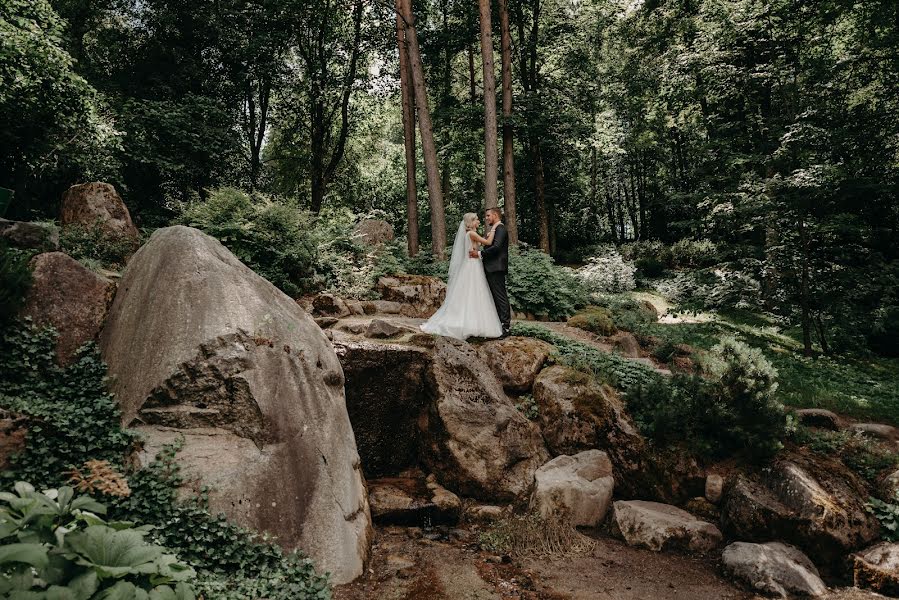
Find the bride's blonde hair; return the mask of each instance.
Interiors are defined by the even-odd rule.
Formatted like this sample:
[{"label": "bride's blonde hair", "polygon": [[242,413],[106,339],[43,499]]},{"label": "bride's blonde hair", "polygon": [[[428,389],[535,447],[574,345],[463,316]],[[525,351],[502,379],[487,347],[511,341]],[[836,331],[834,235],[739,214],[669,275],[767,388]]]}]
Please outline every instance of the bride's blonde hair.
[{"label": "bride's blonde hair", "polygon": [[469,212],[463,215],[463,222],[465,225],[466,230],[472,230],[474,221],[478,218],[477,214]]}]

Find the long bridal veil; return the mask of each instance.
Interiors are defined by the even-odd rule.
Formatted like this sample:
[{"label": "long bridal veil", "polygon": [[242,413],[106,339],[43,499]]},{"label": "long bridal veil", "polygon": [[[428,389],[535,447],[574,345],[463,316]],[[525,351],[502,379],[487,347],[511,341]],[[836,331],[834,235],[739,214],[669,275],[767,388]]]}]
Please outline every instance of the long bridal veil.
[{"label": "long bridal veil", "polygon": [[463,220],[457,231],[450,260],[446,298],[439,310],[425,323],[421,325],[421,329],[426,332],[464,340],[469,337],[499,337],[503,331],[489,289],[481,261],[469,257],[472,244]]}]

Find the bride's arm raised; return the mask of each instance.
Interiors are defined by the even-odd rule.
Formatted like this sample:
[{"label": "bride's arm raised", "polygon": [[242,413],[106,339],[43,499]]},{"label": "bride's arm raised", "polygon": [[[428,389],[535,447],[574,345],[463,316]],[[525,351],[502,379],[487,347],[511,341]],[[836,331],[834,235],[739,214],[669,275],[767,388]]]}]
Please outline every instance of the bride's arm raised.
[{"label": "bride's arm raised", "polygon": [[493,236],[493,231],[492,229],[486,238],[482,237],[475,231],[469,231],[468,234],[470,238],[473,242],[477,242],[483,245],[488,245],[492,244]]}]

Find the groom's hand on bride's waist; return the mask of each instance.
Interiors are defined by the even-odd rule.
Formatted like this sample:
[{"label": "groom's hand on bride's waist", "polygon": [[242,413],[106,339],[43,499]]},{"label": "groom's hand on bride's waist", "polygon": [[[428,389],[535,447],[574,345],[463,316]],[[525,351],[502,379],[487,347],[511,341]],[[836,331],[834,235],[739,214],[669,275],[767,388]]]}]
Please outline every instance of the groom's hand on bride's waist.
[{"label": "groom's hand on bride's waist", "polygon": [[469,257],[472,258],[479,258],[479,253],[477,250],[473,249],[472,248],[469,252]]}]

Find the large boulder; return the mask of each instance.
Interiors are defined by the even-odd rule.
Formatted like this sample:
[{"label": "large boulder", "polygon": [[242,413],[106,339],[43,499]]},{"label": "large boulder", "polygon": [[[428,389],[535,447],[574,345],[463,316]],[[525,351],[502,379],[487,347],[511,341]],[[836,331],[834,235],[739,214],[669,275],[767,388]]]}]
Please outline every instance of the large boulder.
[{"label": "large boulder", "polygon": [[[446,284],[437,277],[410,275],[393,275],[386,277],[381,277],[377,282],[376,291],[380,293],[383,301],[399,304],[399,314],[409,317],[418,318],[424,318],[432,316],[442,304],[446,296]],[[378,312],[388,313],[386,306],[374,304],[378,307]]]},{"label": "large boulder", "polygon": [[894,597],[899,596],[899,543],[882,542],[864,550],[853,556],[853,573],[854,583],[857,587],[870,589],[881,594]]},{"label": "large boulder", "polygon": [[811,560],[800,551],[791,546],[776,542],[761,544],[737,542],[725,547],[722,556],[722,562],[725,572],[749,585],[753,590],[769,595],[787,598],[794,596],[813,597],[820,597],[827,593],[827,588]]},{"label": "large boulder", "polygon": [[531,505],[545,517],[559,515],[569,520],[575,526],[595,527],[603,522],[611,502],[614,486],[611,463],[604,452],[597,450],[589,450],[573,456],[564,455],[557,457],[538,469],[535,476],[536,484],[531,499]]},{"label": "large boulder", "polygon": [[529,391],[533,386],[536,378],[553,349],[550,344],[533,338],[516,336],[504,339],[488,341],[479,346],[479,352],[501,382],[506,391],[512,393],[521,393]]},{"label": "large boulder", "polygon": [[78,224],[87,227],[99,226],[107,235],[131,239],[136,242],[141,236],[132,221],[128,210],[114,186],[100,181],[72,186],[63,194],[60,212],[60,222],[63,227],[72,224]]},{"label": "large boulder", "polygon": [[439,336],[434,342],[432,366],[430,372],[432,401],[426,414],[419,424],[424,443],[424,461],[428,468],[443,485],[458,493],[480,499],[500,501],[524,498],[532,486],[535,471],[550,458],[538,429],[518,411],[503,390],[502,385],[472,346],[465,342]]},{"label": "large boulder", "polygon": [[345,404],[341,365],[324,333],[295,302],[243,264],[219,242],[195,229],[180,226],[158,229],[127,265],[100,339],[126,426],[138,424],[151,449],[182,435],[186,441],[179,458],[194,485],[212,485],[209,507],[248,527],[273,534],[285,548],[300,548],[338,583],[352,580],[363,573],[373,532],[359,458]]},{"label": "large boulder", "polygon": [[32,259],[33,283],[26,298],[23,314],[29,317],[39,326],[52,326],[58,331],[57,348],[57,358],[61,365],[69,364],[74,359],[76,352],[83,344],[95,340],[100,332],[115,291],[114,283],[92,272],[66,254],[58,252],[38,254]]},{"label": "large boulder", "polygon": [[840,569],[845,555],[870,543],[877,537],[879,527],[877,521],[865,508],[867,494],[864,486],[857,476],[844,467],[839,461],[794,454],[777,461],[758,478],[737,477],[725,494],[722,510],[722,524],[728,535],[748,541],[764,542],[773,539],[782,539],[799,547],[823,568]]},{"label": "large boulder", "polygon": [[709,552],[719,546],[723,539],[721,532],[715,525],[698,519],[691,514],[674,506],[653,502],[636,500],[632,501],[616,501],[613,506],[612,527],[614,533],[621,536],[629,545],[643,547],[654,551],[677,550],[699,553]]},{"label": "large boulder", "polygon": [[0,218],[0,237],[12,245],[24,248],[30,248],[42,251],[54,251],[59,249],[59,233],[57,228],[51,224],[13,221]]},{"label": "large boulder", "polygon": [[652,449],[638,431],[626,411],[621,399],[612,388],[600,384],[586,374],[566,366],[556,365],[542,370],[536,378],[533,389],[533,396],[539,407],[539,421],[548,448],[553,455],[573,454],[596,447],[606,451],[613,465],[617,493],[626,498],[650,498],[668,502],[680,502],[703,493],[705,480],[704,474],[692,459],[675,452],[660,454]]},{"label": "large boulder", "polygon": [[427,374],[432,359],[426,350],[407,345],[379,343],[365,340],[334,342],[335,350],[344,370],[346,402],[365,476],[369,478],[391,476],[420,463],[422,436],[418,428],[419,420],[424,417],[430,397],[427,387]]},{"label": "large boulder", "polygon": [[353,238],[364,245],[373,246],[388,242],[394,240],[394,231],[392,226],[387,221],[376,219],[366,219],[361,221],[353,228],[352,235]]}]

